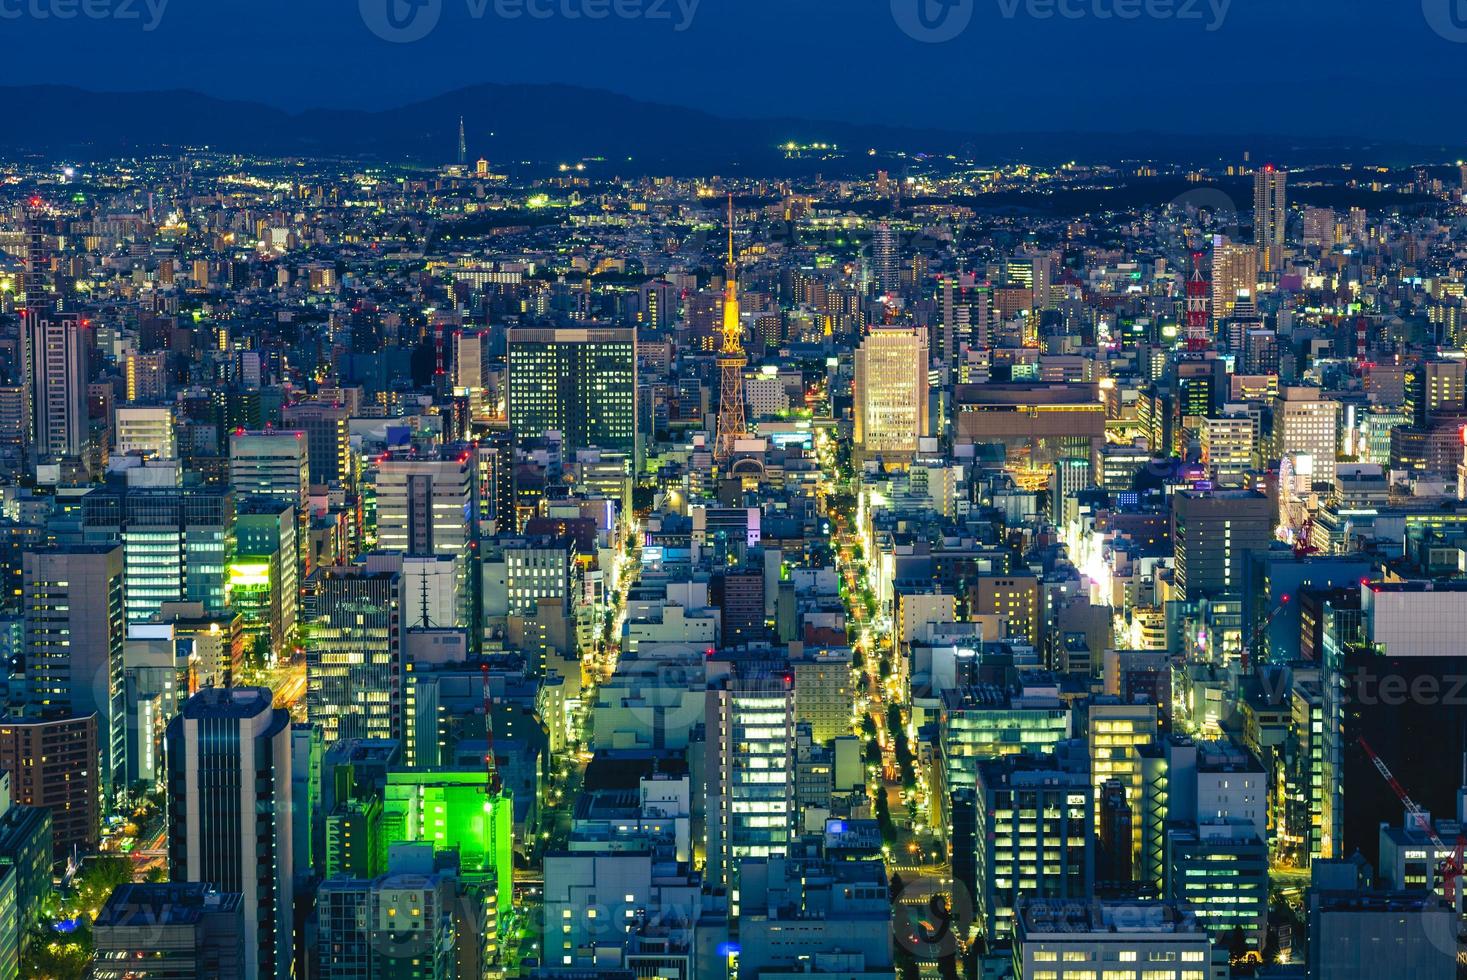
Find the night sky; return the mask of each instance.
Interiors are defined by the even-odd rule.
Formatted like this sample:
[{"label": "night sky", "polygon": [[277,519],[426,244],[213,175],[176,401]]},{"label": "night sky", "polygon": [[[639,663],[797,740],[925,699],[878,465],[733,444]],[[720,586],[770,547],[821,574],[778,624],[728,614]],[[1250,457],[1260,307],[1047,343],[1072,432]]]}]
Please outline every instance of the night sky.
[{"label": "night sky", "polygon": [[[846,0],[62,0],[0,0],[0,27],[8,43],[0,79],[9,84],[48,82],[111,90],[182,88],[296,109],[320,106],[382,108],[481,82],[564,82],[736,115],[869,121],[979,131],[1076,131],[1347,135],[1450,142],[1467,136],[1461,93],[1467,89],[1467,0]],[[923,43],[900,29],[899,20],[923,34],[915,4],[927,3],[926,20],[936,37],[967,18],[966,29],[945,43]],[[406,37],[438,21],[422,40],[393,44],[368,27],[390,34],[389,2]],[[548,18],[530,17],[526,3],[544,4]],[[598,7],[608,15],[594,21],[583,14]]]}]

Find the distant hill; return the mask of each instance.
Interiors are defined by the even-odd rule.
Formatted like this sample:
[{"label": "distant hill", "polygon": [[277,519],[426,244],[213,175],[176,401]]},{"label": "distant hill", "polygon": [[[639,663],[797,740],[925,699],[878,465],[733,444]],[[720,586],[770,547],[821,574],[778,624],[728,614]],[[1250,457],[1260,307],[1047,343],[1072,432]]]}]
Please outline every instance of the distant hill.
[{"label": "distant hill", "polygon": [[[694,109],[644,102],[612,93],[562,85],[484,85],[458,90],[405,106],[374,111],[322,109],[293,113],[255,103],[222,99],[189,91],[102,93],[52,85],[0,87],[16,124],[0,132],[0,154],[91,157],[192,146],[239,153],[377,158],[437,164],[454,158],[460,116],[466,120],[471,156],[486,156],[497,165],[518,161],[553,163],[603,156],[615,172],[779,172],[795,170],[870,171],[865,150],[952,155],[988,164],[1017,159],[1041,162],[1147,159],[1188,163],[1240,159],[1243,151],[1297,165],[1338,161],[1390,164],[1453,160],[1462,154],[1462,148],[1372,144],[1359,139],[1311,140],[1261,136],[1177,136],[1152,132],[991,134],[795,119],[731,119]],[[787,159],[780,146],[790,141],[839,145],[845,159]]]}]

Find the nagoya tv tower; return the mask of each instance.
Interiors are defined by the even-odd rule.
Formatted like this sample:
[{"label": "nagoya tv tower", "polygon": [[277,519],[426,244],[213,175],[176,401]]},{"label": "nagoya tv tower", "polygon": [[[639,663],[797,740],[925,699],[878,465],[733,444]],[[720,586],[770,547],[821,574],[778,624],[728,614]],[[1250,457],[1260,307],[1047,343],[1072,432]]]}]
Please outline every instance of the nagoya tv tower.
[{"label": "nagoya tv tower", "polygon": [[744,378],[743,371],[748,359],[743,348],[736,266],[733,242],[733,204],[731,193],[728,199],[728,246],[722,328],[722,350],[718,358],[722,378],[714,459],[720,463],[725,463],[732,457],[736,441],[746,435]]}]

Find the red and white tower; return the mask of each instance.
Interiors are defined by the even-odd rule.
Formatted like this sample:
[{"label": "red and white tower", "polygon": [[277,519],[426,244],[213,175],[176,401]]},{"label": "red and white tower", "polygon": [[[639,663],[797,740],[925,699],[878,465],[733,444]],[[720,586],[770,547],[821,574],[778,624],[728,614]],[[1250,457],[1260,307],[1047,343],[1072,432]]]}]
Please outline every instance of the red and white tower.
[{"label": "red and white tower", "polygon": [[1188,351],[1200,351],[1211,346],[1211,333],[1209,323],[1210,285],[1202,276],[1203,252],[1192,252],[1192,273],[1186,285],[1185,341]]}]

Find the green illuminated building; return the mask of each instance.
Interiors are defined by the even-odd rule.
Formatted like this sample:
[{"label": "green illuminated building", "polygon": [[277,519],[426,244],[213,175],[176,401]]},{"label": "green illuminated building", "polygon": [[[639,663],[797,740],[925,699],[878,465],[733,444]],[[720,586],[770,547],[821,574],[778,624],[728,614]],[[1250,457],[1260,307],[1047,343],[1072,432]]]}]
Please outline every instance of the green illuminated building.
[{"label": "green illuminated building", "polygon": [[478,771],[389,771],[384,792],[382,827],[386,845],[402,842],[432,843],[436,851],[458,850],[460,875],[465,882],[488,886],[495,912],[512,908],[513,860],[513,798],[507,790],[494,791],[498,776]]}]

